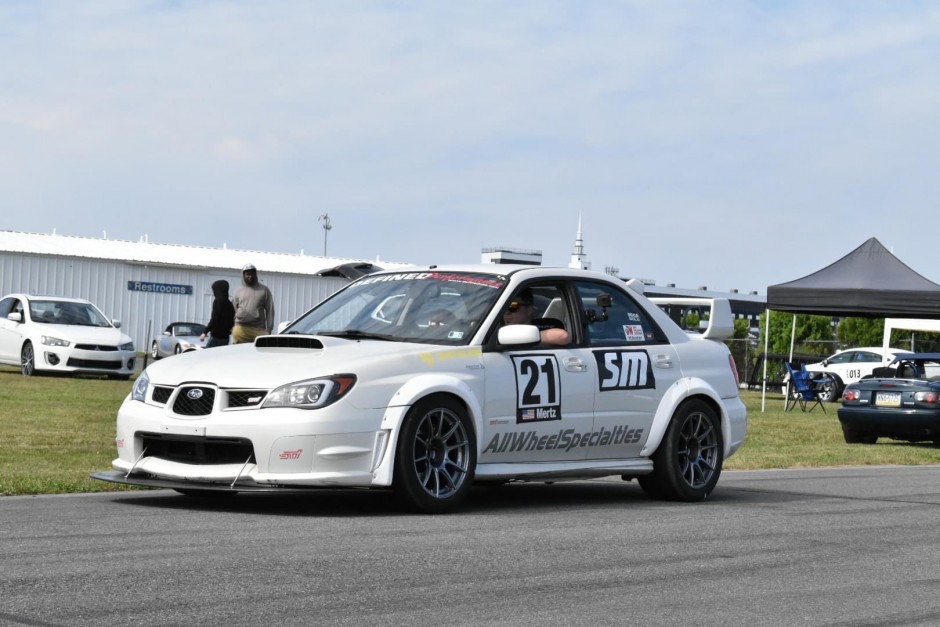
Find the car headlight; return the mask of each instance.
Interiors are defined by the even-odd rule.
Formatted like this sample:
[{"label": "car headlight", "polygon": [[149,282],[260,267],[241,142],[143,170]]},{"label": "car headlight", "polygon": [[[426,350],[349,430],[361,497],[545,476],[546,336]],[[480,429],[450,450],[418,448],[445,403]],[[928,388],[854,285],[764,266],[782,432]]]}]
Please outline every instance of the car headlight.
[{"label": "car headlight", "polygon": [[41,336],[41,340],[42,344],[50,346],[67,347],[72,343],[65,340],[50,336]]},{"label": "car headlight", "polygon": [[134,351],[134,346],[133,342],[129,342],[129,343],[122,344],[119,346],[119,350],[124,351]]},{"label": "car headlight", "polygon": [[277,388],[268,394],[262,405],[263,408],[288,407],[306,409],[315,409],[324,407],[340,399],[354,386],[356,379],[355,375],[343,374],[295,382]]},{"label": "car headlight", "polygon": [[134,383],[131,394],[131,398],[136,401],[145,402],[147,390],[149,386],[149,377],[145,370],[139,376]]}]

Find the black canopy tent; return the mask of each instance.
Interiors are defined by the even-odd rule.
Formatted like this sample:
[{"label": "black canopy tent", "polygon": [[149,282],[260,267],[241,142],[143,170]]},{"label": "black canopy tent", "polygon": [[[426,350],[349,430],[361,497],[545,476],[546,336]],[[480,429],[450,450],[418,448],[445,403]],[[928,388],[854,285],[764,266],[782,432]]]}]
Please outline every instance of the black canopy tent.
[{"label": "black canopy tent", "polygon": [[[873,237],[837,261],[814,273],[793,281],[767,287],[767,330],[771,310],[797,314],[802,313],[837,316],[900,318],[940,318],[940,285],[928,280],[903,263]],[[763,396],[766,394],[766,360],[770,334],[765,332],[765,347]]]},{"label": "black canopy tent", "polygon": [[767,309],[791,313],[807,313],[838,316],[874,317],[940,318],[940,285],[928,280],[903,263],[880,243],[876,238],[872,237],[856,249],[832,264],[814,273],[790,282],[767,287]]}]

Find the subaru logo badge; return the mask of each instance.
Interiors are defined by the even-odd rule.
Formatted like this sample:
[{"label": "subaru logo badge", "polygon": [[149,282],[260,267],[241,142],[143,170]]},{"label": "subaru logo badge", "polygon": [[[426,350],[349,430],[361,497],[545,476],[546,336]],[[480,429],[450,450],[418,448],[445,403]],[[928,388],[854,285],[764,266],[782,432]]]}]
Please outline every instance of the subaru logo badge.
[{"label": "subaru logo badge", "polygon": [[193,388],[187,391],[186,396],[191,400],[196,400],[200,399],[203,395],[203,390],[197,388]]}]

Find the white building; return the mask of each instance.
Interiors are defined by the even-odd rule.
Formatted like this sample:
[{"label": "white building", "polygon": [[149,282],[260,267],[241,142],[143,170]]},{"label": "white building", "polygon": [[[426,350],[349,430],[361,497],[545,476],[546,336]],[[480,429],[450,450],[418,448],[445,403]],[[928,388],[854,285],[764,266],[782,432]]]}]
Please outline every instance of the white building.
[{"label": "white building", "polygon": [[[365,260],[153,243],[142,238],[139,242],[0,230],[0,296],[11,293],[24,293],[84,298],[94,303],[109,317],[122,320],[122,329],[134,340],[137,351],[146,352],[152,339],[169,323],[177,321],[208,322],[212,300],[211,284],[220,278],[229,281],[231,295],[241,283],[241,267],[250,262],[257,267],[260,282],[271,288],[275,301],[275,311],[278,322],[292,320],[349,282],[347,278],[316,274],[346,263],[371,263]],[[374,261],[375,265],[388,269],[407,266],[411,264]]]}]

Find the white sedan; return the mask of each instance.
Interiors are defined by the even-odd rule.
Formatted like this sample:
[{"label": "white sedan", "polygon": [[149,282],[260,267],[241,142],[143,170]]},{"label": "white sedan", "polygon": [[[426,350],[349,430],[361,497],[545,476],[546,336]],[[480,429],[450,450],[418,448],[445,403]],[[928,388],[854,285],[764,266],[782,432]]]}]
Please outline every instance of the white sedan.
[{"label": "white sedan", "polygon": [[898,349],[888,349],[887,356],[883,347],[861,347],[839,351],[818,363],[806,364],[806,371],[825,377],[826,381],[818,386],[818,395],[823,402],[835,402],[840,398],[844,388],[850,384],[856,383],[864,377],[872,375],[874,369],[881,366],[886,366],[896,355],[905,351]]},{"label": "white sedan", "polygon": [[119,330],[120,321],[108,319],[100,310],[87,300],[72,298],[11,294],[0,299],[0,363],[20,366],[23,375],[30,376],[38,372],[82,374],[103,374],[113,378],[128,379],[134,371],[136,354],[131,338]]},{"label": "white sedan", "polygon": [[635,288],[604,274],[556,268],[490,265],[377,272],[355,281],[297,319],[280,334],[260,337],[255,342],[184,354],[152,364],[139,378],[118,412],[114,469],[94,474],[97,479],[144,486],[166,487],[197,496],[329,487],[391,488],[408,508],[429,513],[448,511],[463,500],[473,482],[543,481],[616,475],[638,482],[652,498],[703,501],[716,486],[724,460],[742,445],[748,424],[733,360],[724,343],[688,335]]}]

